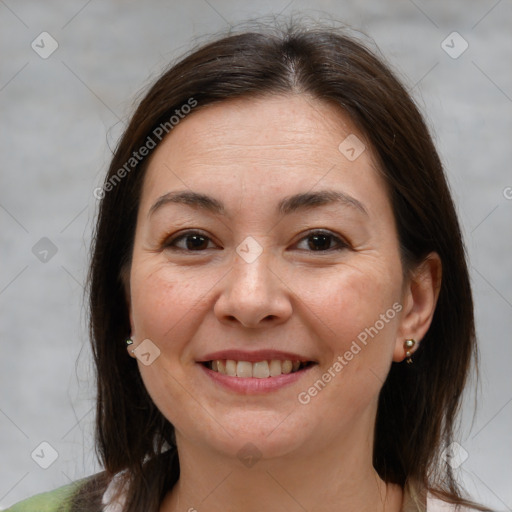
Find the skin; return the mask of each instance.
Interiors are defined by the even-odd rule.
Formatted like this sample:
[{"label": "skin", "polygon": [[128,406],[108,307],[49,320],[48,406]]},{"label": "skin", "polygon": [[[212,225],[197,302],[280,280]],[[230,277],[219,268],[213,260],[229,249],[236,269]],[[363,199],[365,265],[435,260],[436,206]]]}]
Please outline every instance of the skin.
[{"label": "skin", "polygon": [[[438,256],[433,253],[404,279],[394,218],[387,192],[367,141],[365,150],[354,162],[347,159],[337,147],[351,133],[364,142],[365,138],[338,108],[302,94],[233,100],[197,110],[178,124],[152,155],[144,182],[136,230],[128,294],[134,346],[149,338],[161,354],[150,366],[137,362],[148,392],[165,417],[175,426],[181,470],[180,480],[163,501],[161,511],[316,511],[357,511],[400,511],[403,490],[380,480],[372,465],[372,451],[378,395],[392,363],[405,359],[404,339],[421,340],[429,327],[437,299],[441,270]],[[302,354],[319,363],[292,385],[264,395],[245,396],[215,386],[195,361],[209,352],[225,349],[276,349]],[[374,325],[395,303],[403,307],[308,404],[300,404],[297,397],[325,373],[364,329]],[[275,211],[278,201],[293,194],[327,189],[341,191],[363,204],[366,214],[353,207],[338,203],[312,207],[283,216]],[[224,203],[226,216],[181,204],[167,204],[149,215],[150,209],[164,193],[187,190],[207,194]],[[250,235],[264,250],[254,262],[247,263],[235,250]],[[188,230],[198,230],[207,237],[200,250],[187,250],[186,240],[171,241]],[[244,465],[236,454],[250,441],[262,456],[251,468]],[[334,236],[315,244],[310,231],[320,229]],[[336,236],[347,243],[338,247]]]}]

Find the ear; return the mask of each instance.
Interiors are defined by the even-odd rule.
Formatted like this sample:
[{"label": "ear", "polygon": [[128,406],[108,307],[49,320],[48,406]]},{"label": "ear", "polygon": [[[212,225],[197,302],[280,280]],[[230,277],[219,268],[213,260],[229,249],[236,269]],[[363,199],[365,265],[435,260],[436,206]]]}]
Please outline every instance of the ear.
[{"label": "ear", "polygon": [[403,309],[394,349],[393,361],[400,362],[407,356],[404,347],[405,339],[415,339],[416,345],[412,348],[411,354],[417,349],[421,340],[428,330],[432,321],[440,290],[442,275],[442,264],[438,253],[432,252],[415,268],[411,270],[409,276],[404,283],[402,298]]},{"label": "ear", "polygon": [[130,327],[130,338],[134,343],[130,345],[127,344],[127,348],[128,354],[132,357],[136,357],[133,352],[135,345],[135,339],[133,320],[132,306],[130,286],[130,272],[129,267],[125,266],[121,270],[121,280],[124,291],[125,299],[126,306],[128,310]]},{"label": "ear", "polygon": [[127,343],[127,349],[128,353],[131,357],[136,358],[135,354],[133,352],[137,345],[135,338],[134,329],[133,330],[132,316],[131,309],[129,309],[130,321],[130,335],[129,339],[132,341],[132,345]]}]

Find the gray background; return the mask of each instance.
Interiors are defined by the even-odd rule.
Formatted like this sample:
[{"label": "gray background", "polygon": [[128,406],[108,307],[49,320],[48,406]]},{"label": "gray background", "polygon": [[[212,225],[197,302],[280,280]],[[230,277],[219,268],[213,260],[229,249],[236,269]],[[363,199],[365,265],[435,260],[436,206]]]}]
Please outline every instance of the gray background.
[{"label": "gray background", "polygon": [[[457,473],[475,498],[501,511],[512,510],[512,403],[511,366],[512,292],[512,188],[512,0],[431,2],[416,0],[315,1],[287,0],[268,1],[192,0],[188,2],[140,1],[28,1],[0,0],[0,39],[2,52],[0,79],[0,226],[1,248],[0,283],[1,332],[0,383],[0,509],[34,493],[44,491],[97,471],[91,435],[94,415],[94,391],[82,296],[92,224],[97,204],[92,191],[100,184],[109,160],[109,145],[113,148],[138,93],[198,37],[221,30],[246,19],[276,14],[307,14],[316,19],[335,17],[369,34],[409,87],[426,115],[446,167],[462,221],[470,261],[481,354],[481,384],[478,410],[474,416],[474,385],[466,397],[457,458],[467,454]],[[50,57],[43,59],[30,46],[46,30],[60,45]],[[455,30],[470,46],[457,58],[450,57],[440,45]],[[39,444],[46,440],[59,455],[47,470],[39,466],[51,462],[52,450]],[[462,48],[463,40],[446,40],[454,52]],[[48,38],[40,52],[51,48]]]}]

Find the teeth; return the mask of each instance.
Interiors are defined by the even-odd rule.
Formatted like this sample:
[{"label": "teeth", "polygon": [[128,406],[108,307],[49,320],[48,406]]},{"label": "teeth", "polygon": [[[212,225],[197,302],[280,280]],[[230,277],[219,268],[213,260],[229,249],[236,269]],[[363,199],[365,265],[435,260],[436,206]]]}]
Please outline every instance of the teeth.
[{"label": "teeth", "polygon": [[250,362],[242,361],[238,361],[238,362],[236,366],[236,375],[239,377],[252,377],[253,375],[253,368],[251,363]]},{"label": "teeth", "polygon": [[229,376],[236,376],[236,362],[233,360],[226,360],[226,364],[225,366],[226,370],[226,374]]},{"label": "teeth", "polygon": [[293,366],[292,362],[290,360],[286,360],[282,362],[282,373],[285,374],[291,373]]},{"label": "teeth", "polygon": [[270,376],[272,377],[276,376],[281,375],[282,371],[281,372],[282,366],[281,361],[277,360],[271,360],[270,363],[269,368]]},{"label": "teeth", "polygon": [[257,378],[262,378],[275,377],[283,374],[287,374],[298,371],[301,366],[301,361],[279,360],[261,361],[253,363],[246,361],[224,360],[213,360],[210,367],[214,371],[228,376],[244,378],[250,377]]},{"label": "teeth", "polygon": [[252,365],[252,376],[258,378],[268,378],[270,374],[268,362],[266,361],[260,361],[262,362],[257,362]]}]

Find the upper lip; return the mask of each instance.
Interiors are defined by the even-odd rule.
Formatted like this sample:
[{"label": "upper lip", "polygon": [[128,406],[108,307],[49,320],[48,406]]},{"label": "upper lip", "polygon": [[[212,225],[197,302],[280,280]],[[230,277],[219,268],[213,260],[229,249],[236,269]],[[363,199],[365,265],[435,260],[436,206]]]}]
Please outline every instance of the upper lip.
[{"label": "upper lip", "polygon": [[223,350],[207,354],[197,361],[200,362],[206,362],[214,360],[229,360],[255,362],[267,360],[286,360],[306,362],[315,361],[311,358],[290,352],[271,350],[246,351],[242,350]]}]

